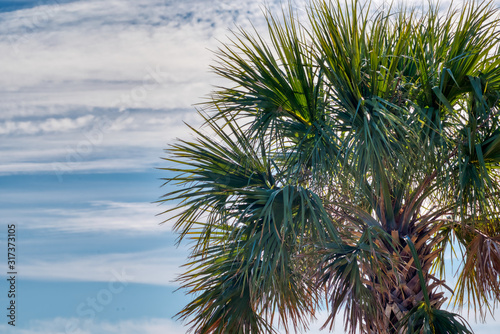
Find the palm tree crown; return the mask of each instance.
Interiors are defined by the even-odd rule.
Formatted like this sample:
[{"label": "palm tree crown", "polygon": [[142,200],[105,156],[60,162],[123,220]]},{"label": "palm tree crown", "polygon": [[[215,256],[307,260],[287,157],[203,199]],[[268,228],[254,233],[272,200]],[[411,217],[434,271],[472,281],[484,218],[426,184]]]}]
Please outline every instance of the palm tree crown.
[{"label": "palm tree crown", "polygon": [[[458,315],[441,309],[446,299],[444,289],[450,289],[455,305],[461,308],[467,301],[483,316],[500,301],[500,91],[499,16],[492,4],[469,2],[456,11],[451,6],[443,15],[437,4],[416,10],[403,7],[371,8],[370,3],[315,0],[309,5],[307,26],[300,23],[293,9],[286,10],[279,18],[266,12],[269,37],[240,30],[218,50],[213,72],[226,79],[227,86],[217,88],[203,107],[204,129],[194,129],[195,140],[178,140],[167,150],[170,176],[164,180],[181,186],[160,200],[176,202],[174,217],[181,240],[189,236],[194,242],[187,272],[179,277],[182,286],[196,297],[178,314],[181,319],[189,319],[194,333],[267,333],[306,329],[315,312],[326,303],[329,314],[325,327],[331,329],[338,314],[344,310],[346,332],[354,333],[472,333],[468,323]],[[461,262],[456,287],[448,287],[443,277],[446,249]]]}]

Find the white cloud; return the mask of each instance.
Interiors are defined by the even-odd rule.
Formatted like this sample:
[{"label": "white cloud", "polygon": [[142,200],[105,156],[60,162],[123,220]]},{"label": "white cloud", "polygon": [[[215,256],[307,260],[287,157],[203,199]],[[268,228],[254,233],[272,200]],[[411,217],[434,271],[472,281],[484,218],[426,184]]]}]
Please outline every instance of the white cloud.
[{"label": "white cloud", "polygon": [[58,178],[66,174],[75,172],[124,171],[142,170],[158,166],[161,162],[160,157],[164,156],[163,149],[176,137],[185,137],[188,128],[183,124],[184,119],[194,125],[199,124],[201,119],[192,111],[178,110],[134,110],[121,112],[102,109],[93,109],[84,111],[82,116],[57,118],[53,117],[18,121],[14,120],[0,121],[0,132],[9,133],[3,136],[9,139],[0,141],[0,149],[3,153],[0,157],[0,173],[52,172]]},{"label": "white cloud", "polygon": [[[74,161],[66,162],[62,157],[60,161],[52,162],[10,162],[0,164],[0,174],[27,173],[53,173],[56,180],[64,181],[64,177],[69,173],[96,173],[110,171],[120,172],[125,170],[128,172],[136,172],[147,170],[153,168],[154,164],[150,161],[140,161],[140,157],[126,159],[104,159],[89,161]],[[32,154],[27,156],[33,158]],[[40,152],[33,152],[36,154]]]},{"label": "white cloud", "polygon": [[[117,99],[145,81],[151,81],[150,68],[160,68],[163,75],[161,89],[150,92],[140,106],[147,108],[188,108],[211,90],[211,84],[220,82],[208,69],[214,55],[208,49],[216,49],[229,33],[228,29],[240,25],[250,27],[250,21],[260,30],[266,25],[262,13],[263,3],[267,3],[276,13],[281,5],[279,0],[264,1],[244,0],[186,0],[182,1],[168,0],[88,0],[42,6],[0,14],[0,48],[5,51],[0,54],[0,64],[3,75],[0,79],[0,96],[30,105],[49,105],[66,104],[108,107],[114,107]],[[303,1],[295,0],[295,4]]]},{"label": "white cloud", "polygon": [[[217,46],[216,38],[222,38],[235,17],[237,9],[239,19],[253,15],[244,10],[258,6],[249,0],[235,4],[231,1],[110,0],[105,2],[94,0],[61,3],[49,1],[47,5],[0,14],[0,47],[3,51],[0,55],[0,108],[0,135],[4,138],[0,143],[0,173],[53,172],[57,175],[75,172],[142,170],[158,163],[164,147],[172,138],[183,135],[187,128],[181,122],[193,119],[194,110],[192,106],[210,91],[210,84],[218,82],[208,69],[212,55],[207,49]],[[98,143],[89,142],[85,134],[99,126],[106,117],[112,121]],[[130,111],[127,117],[117,111]],[[133,108],[142,108],[134,113]]]},{"label": "white cloud", "polygon": [[0,135],[21,134],[34,134],[52,132],[66,132],[87,126],[95,117],[92,115],[85,115],[74,119],[68,118],[51,118],[45,119],[40,122],[28,121],[10,121],[0,122]]},{"label": "white cloud", "polygon": [[185,271],[179,267],[186,262],[187,247],[172,247],[132,253],[112,253],[100,255],[74,256],[76,255],[66,256],[62,255],[52,258],[24,260],[22,270],[22,276],[27,279],[59,281],[113,282],[122,279],[129,283],[136,283],[166,286],[178,286],[174,281],[181,272]]},{"label": "white cloud", "polygon": [[[51,280],[90,281],[109,282],[116,278],[116,273],[124,273],[130,283],[137,283],[172,286],[177,285],[174,281],[178,274],[184,271],[181,267],[186,261],[188,253],[188,241],[178,247],[173,245],[164,248],[160,248],[144,251],[123,253],[111,252],[95,255],[87,255],[74,253],[65,255],[60,253],[31,257],[23,262],[23,277],[36,280]],[[171,222],[162,225],[158,224],[172,214],[156,217],[158,213],[169,208],[167,205],[159,206],[149,203],[130,203],[106,201],[96,201],[86,208],[43,209],[25,210],[21,222],[16,223],[22,231],[28,229],[49,231],[59,233],[71,232],[68,238],[78,237],[79,233],[101,233],[102,237],[108,236],[113,239],[117,233],[147,236],[161,234],[167,238],[171,233]],[[6,221],[10,221],[9,210],[4,211]]]},{"label": "white cloud", "polygon": [[[5,324],[0,324],[0,332],[7,334],[68,334],[67,328],[68,324],[75,323],[82,324],[78,329],[72,332],[74,334],[161,334],[185,334],[188,328],[180,322],[169,319],[159,318],[137,319],[124,320],[115,322],[103,321],[84,322],[80,319],[76,317],[72,318],[65,318],[59,317],[54,319],[42,320],[33,320],[27,328],[14,328]],[[489,334],[498,332],[500,328],[500,322],[494,321],[489,324],[473,324],[474,334]],[[343,324],[339,323],[331,333],[327,329],[319,331],[319,326],[313,326],[305,333],[312,334],[325,334],[329,333],[336,334],[343,334]],[[322,312],[319,316],[321,321],[326,320],[326,313]]]},{"label": "white cloud", "polygon": [[[201,101],[212,90],[211,85],[222,83],[208,69],[214,55],[207,49],[215,49],[236,24],[250,27],[250,21],[258,28],[264,27],[261,2],[250,0],[189,0],[185,1],[163,0],[86,0],[63,3],[48,0],[46,5],[0,14],[0,49],[4,50],[0,55],[0,108],[0,134],[5,140],[0,141],[0,173],[52,172],[60,178],[61,173],[136,170],[143,170],[159,163],[163,148],[175,137],[185,137],[186,128],[183,121],[196,125],[200,123],[194,112],[193,104]],[[100,124],[106,116],[113,123],[103,134],[102,142],[89,144],[85,134]],[[276,9],[282,4],[277,0],[265,1]],[[117,110],[129,112],[127,118]]]},{"label": "white cloud", "polygon": [[[17,328],[4,324],[0,324],[0,332],[7,334],[97,334],[166,334],[186,334],[186,328],[180,323],[170,319],[154,318],[148,319],[126,320],[115,322],[101,321],[83,322],[78,318],[63,318],[59,317],[54,319],[44,320],[33,320],[27,328]],[[73,323],[82,324],[78,329],[72,330],[69,324]]]},{"label": "white cloud", "polygon": [[32,210],[28,208],[19,217],[19,212],[7,209],[3,210],[3,219],[10,221],[20,221],[19,225],[26,229],[40,230],[49,230],[61,232],[79,233],[88,232],[140,234],[155,234],[171,231],[172,221],[162,224],[167,218],[171,217],[174,213],[159,215],[162,212],[172,208],[172,205],[159,205],[154,203],[132,202],[95,201],[82,208],[37,208]]},{"label": "white cloud", "polygon": [[44,6],[2,14],[3,24],[0,30],[0,47],[5,51],[0,54],[3,75],[0,79],[0,86],[7,92],[17,92],[17,97],[36,105],[73,104],[113,107],[118,97],[144,82],[152,80],[148,68],[159,68],[165,74],[162,79],[165,86],[160,92],[150,93],[147,100],[141,102],[141,107],[187,107],[209,91],[214,78],[207,70],[212,56],[208,49],[218,46],[217,38],[223,38],[235,20],[242,21],[254,16],[261,17],[258,4],[248,0],[235,3],[228,1],[169,1],[163,0],[133,1],[115,0],[103,2],[94,0]]}]

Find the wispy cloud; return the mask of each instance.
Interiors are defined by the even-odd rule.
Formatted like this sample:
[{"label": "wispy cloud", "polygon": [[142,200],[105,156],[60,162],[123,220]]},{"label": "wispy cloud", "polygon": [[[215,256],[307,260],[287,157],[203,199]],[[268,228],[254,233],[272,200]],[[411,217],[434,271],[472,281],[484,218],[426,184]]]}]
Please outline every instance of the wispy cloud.
[{"label": "wispy cloud", "polygon": [[[77,334],[95,334],[93,333],[105,334],[186,334],[188,327],[181,322],[168,319],[160,318],[138,319],[124,320],[115,322],[103,321],[93,321],[81,322],[79,318],[65,318],[60,317],[48,320],[33,320],[28,328],[22,329],[17,327],[14,331],[6,325],[0,325],[0,332],[8,334],[68,334],[66,328],[69,323],[80,323],[83,325],[73,333]],[[323,334],[327,333],[338,334],[344,333],[342,326],[336,326],[332,333],[325,330],[320,331],[321,324],[327,319],[327,314],[323,312],[318,315],[318,321],[312,324],[307,334]]]},{"label": "wispy cloud", "polygon": [[97,108],[85,109],[78,114],[71,113],[70,117],[26,117],[2,121],[0,119],[0,135],[5,139],[0,142],[0,149],[3,153],[0,157],[0,173],[41,172],[51,172],[57,175],[85,171],[114,171],[135,170],[149,168],[158,164],[163,153],[162,151],[174,137],[185,137],[186,128],[182,121],[186,120],[198,125],[200,120],[192,110],[164,110],[137,109],[122,111]]},{"label": "wispy cloud", "polygon": [[[85,326],[70,332],[74,334],[96,334],[94,333],[104,334],[186,334],[186,328],[180,323],[169,319],[155,318],[147,319],[127,320],[116,322],[101,321],[85,322]],[[73,323],[78,323],[80,318],[63,318],[59,317],[54,319],[44,320],[33,320],[27,328],[12,328],[12,326],[0,324],[0,332],[7,334],[68,334],[67,325]]]},{"label": "wispy cloud", "polygon": [[[148,168],[160,160],[161,150],[171,139],[185,131],[181,123],[194,113],[193,104],[209,91],[214,78],[208,71],[211,54],[208,50],[232,23],[237,6],[228,1],[169,1],[163,0],[143,1],[103,1],[90,0],[65,3],[46,1],[47,5],[0,14],[0,39],[2,75],[0,79],[0,104],[2,111],[0,118],[0,147],[2,151],[0,173],[50,172],[59,173],[111,170],[133,170]],[[87,132],[101,129],[97,143],[86,138]],[[107,122],[107,129],[101,130],[102,122]]]},{"label": "wispy cloud", "polygon": [[40,122],[30,121],[8,121],[0,122],[0,135],[23,134],[34,134],[54,132],[66,132],[81,128],[89,124],[94,119],[93,115],[86,115],[73,119],[65,117],[59,118],[51,118],[45,119]]},{"label": "wispy cloud", "polygon": [[[115,322],[103,321],[99,321],[85,322],[85,325],[75,331],[74,334],[161,334],[185,334],[188,328],[180,322],[169,319],[159,318],[150,318],[148,319],[138,319],[124,320]],[[66,328],[69,323],[78,322],[80,318],[65,318],[59,317],[54,319],[42,320],[33,320],[28,328],[16,328],[3,324],[0,325],[0,332],[8,334],[67,334]],[[318,315],[318,324],[313,324],[307,334],[324,334],[329,333],[336,334],[340,334],[344,333],[343,324],[339,322],[333,331],[324,330],[320,330],[320,323],[325,320],[327,316],[325,312]],[[488,334],[497,332],[499,328],[499,322],[489,318],[492,322],[485,324],[473,324],[473,329],[476,334]]]},{"label": "wispy cloud", "polygon": [[42,260],[26,260],[23,264],[22,274],[24,278],[38,280],[94,282],[108,282],[113,281],[120,277],[124,277],[128,283],[136,283],[166,286],[176,286],[175,279],[184,270],[179,268],[186,260],[186,249],[172,246],[164,248],[134,253],[114,253],[98,255],[76,256],[59,256]]},{"label": "wispy cloud", "polygon": [[168,88],[144,101],[143,107],[188,107],[199,97],[207,93],[211,79],[208,70],[211,54],[207,49],[216,47],[218,38],[222,38],[236,20],[245,23],[249,17],[260,16],[259,5],[251,1],[215,1],[119,0],[103,1],[90,0],[59,4],[55,1],[51,4],[14,12],[0,14],[2,25],[0,29],[0,46],[4,51],[0,56],[3,75],[0,79],[0,85],[6,93],[17,92],[16,98],[42,105],[65,103],[109,107],[113,107],[117,97],[148,79],[148,68],[160,68],[165,75],[162,80]]},{"label": "wispy cloud", "polygon": [[18,211],[3,209],[3,219],[10,221],[20,221],[19,225],[24,229],[39,230],[48,230],[60,232],[77,233],[95,232],[104,233],[111,233],[140,234],[144,235],[151,234],[164,233],[171,230],[172,222],[168,222],[164,224],[161,223],[174,214],[172,213],[158,216],[158,214],[171,208],[171,206],[140,202],[95,201],[88,203],[81,203],[86,205],[82,207],[76,208],[61,207],[57,208],[37,208],[32,210],[28,208],[23,211],[22,217]]},{"label": "wispy cloud", "polygon": [[[228,29],[240,24],[249,28],[251,21],[258,30],[265,26],[261,3],[253,0],[188,0],[184,1],[164,0],[93,0],[64,2],[47,0],[38,6],[12,12],[0,13],[0,62],[3,74],[0,78],[0,103],[2,110],[0,117],[0,149],[3,153],[0,159],[0,173],[52,172],[60,178],[66,173],[120,170],[140,170],[158,163],[162,148],[175,137],[184,135],[187,129],[182,122],[186,121],[195,125],[199,124],[193,105],[209,93],[213,85],[222,83],[208,69],[214,55],[208,49],[215,50],[229,33]],[[101,128],[103,122],[109,126],[97,136],[103,138],[97,143],[87,140],[86,133]],[[268,5],[275,8],[282,5],[278,0],[266,1]]]}]

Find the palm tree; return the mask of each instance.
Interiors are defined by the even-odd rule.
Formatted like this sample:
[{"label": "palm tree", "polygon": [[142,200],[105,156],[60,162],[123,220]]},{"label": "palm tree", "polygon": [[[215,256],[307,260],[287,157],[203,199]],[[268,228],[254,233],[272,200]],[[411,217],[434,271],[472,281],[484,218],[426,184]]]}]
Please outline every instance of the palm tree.
[{"label": "palm tree", "polygon": [[[167,182],[180,186],[160,200],[176,202],[172,216],[181,241],[189,237],[194,242],[186,272],[178,278],[182,286],[195,297],[177,316],[189,320],[194,333],[267,333],[306,329],[318,310],[326,306],[329,316],[324,326],[330,330],[339,314],[344,313],[345,330],[350,333],[472,333],[468,323],[458,315],[442,309],[446,289],[451,291],[453,304],[460,309],[468,303],[483,319],[500,301],[500,92],[499,15],[491,3],[468,2],[458,9],[439,10],[439,5],[411,9],[404,7],[374,8],[370,3],[313,1],[307,10],[308,23],[301,24],[291,6],[278,17],[266,12],[269,36],[239,29],[217,52],[217,62],[211,69],[227,81],[227,86],[217,87],[199,113],[205,118],[203,129],[191,128],[196,138],[176,141],[168,150]],[[446,285],[444,273],[449,255],[460,263],[456,287]]]}]

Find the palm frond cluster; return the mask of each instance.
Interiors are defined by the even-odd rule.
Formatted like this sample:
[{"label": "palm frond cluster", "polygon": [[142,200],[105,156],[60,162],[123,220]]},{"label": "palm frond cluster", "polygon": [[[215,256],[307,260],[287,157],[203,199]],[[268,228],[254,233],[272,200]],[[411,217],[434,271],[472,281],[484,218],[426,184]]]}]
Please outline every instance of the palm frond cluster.
[{"label": "palm frond cluster", "polygon": [[[343,309],[345,329],[350,333],[472,333],[468,323],[458,315],[441,309],[446,299],[444,289],[450,290],[459,309],[468,301],[483,317],[496,306],[500,297],[500,92],[499,15],[492,3],[466,2],[462,7],[441,12],[438,4],[413,10],[406,7],[372,8],[370,3],[315,0],[307,8],[309,22],[302,24],[291,7],[278,17],[266,12],[269,36],[239,30],[218,52],[214,72],[226,79],[227,86],[217,88],[203,107],[204,129],[192,129],[196,138],[179,140],[168,149],[167,182],[180,186],[160,200],[176,202],[175,227],[181,239],[193,239],[191,258],[178,281],[194,298],[177,316],[190,321],[194,333],[266,333],[304,330],[325,302],[330,316],[324,326],[330,329]],[[448,288],[444,279],[446,249],[461,262],[457,286]]]}]

